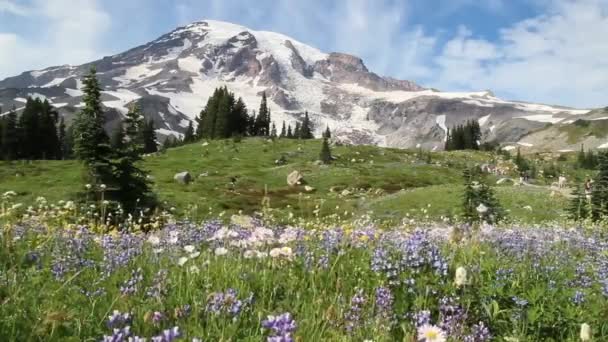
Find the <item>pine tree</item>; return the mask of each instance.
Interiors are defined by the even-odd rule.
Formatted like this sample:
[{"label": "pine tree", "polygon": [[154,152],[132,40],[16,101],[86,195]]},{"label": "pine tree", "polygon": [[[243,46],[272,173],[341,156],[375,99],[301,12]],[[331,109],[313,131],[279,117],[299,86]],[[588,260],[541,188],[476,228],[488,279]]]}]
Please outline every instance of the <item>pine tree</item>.
[{"label": "pine tree", "polygon": [[324,132],[322,137],[326,139],[330,139],[331,137],[331,132],[328,125],[327,127],[326,125],[326,129],[325,132]]},{"label": "pine tree", "polygon": [[18,155],[19,145],[19,135],[17,121],[17,113],[14,107],[4,118],[2,128],[3,131],[2,134],[3,139],[1,155],[6,160],[13,160],[17,159]]},{"label": "pine tree", "polygon": [[[248,133],[249,117],[248,113],[247,108],[243,100],[239,97],[237,101],[233,105],[231,109],[232,114],[230,120],[230,135],[235,135],[244,136]],[[232,93],[232,97],[234,100],[234,96]]]},{"label": "pine tree", "polygon": [[84,80],[84,94],[83,98],[84,104],[84,108],[77,114],[74,124],[74,150],[77,158],[85,164],[88,172],[89,182],[93,184],[104,184],[108,185],[111,180],[111,164],[109,159],[111,154],[109,143],[109,139],[103,128],[105,119],[102,111],[101,102],[100,86],[96,76],[96,71],[93,67]]},{"label": "pine tree", "polygon": [[40,145],[41,136],[39,127],[40,121],[39,116],[41,108],[41,103],[39,99],[35,99],[28,97],[24,110],[19,118],[20,136],[19,152],[20,158],[32,160],[40,159],[41,155],[41,143]]},{"label": "pine tree", "polygon": [[305,115],[305,116],[300,129],[300,137],[303,139],[312,139],[314,138],[313,131],[312,123],[311,123],[308,112],[306,110]]},{"label": "pine tree", "polygon": [[332,161],[331,151],[329,146],[328,139],[323,139],[322,143],[322,147],[320,153],[320,159],[323,163],[324,164],[330,164]]},{"label": "pine tree", "polygon": [[287,133],[286,137],[289,139],[293,139],[294,137],[292,131],[291,125],[288,125]]},{"label": "pine tree", "polygon": [[124,146],[124,139],[125,137],[122,120],[116,126],[114,129],[110,138],[110,145],[113,151],[117,151],[123,148]]},{"label": "pine tree", "polygon": [[299,139],[301,138],[301,126],[300,122],[296,122],[295,128],[294,131],[294,138]]},{"label": "pine tree", "polygon": [[264,91],[262,94],[262,98],[259,111],[258,112],[255,123],[255,127],[256,135],[263,136],[269,136],[270,118],[270,113],[267,104],[267,99],[266,94]]},{"label": "pine tree", "polygon": [[285,138],[287,133],[286,132],[286,125],[284,120],[282,123],[282,126],[280,134],[280,138]]},{"label": "pine tree", "polygon": [[201,139],[205,137],[205,131],[204,124],[205,120],[206,108],[200,112],[200,113],[198,117],[197,116],[195,120],[197,123],[197,127],[195,133],[196,139]]},{"label": "pine tree", "polygon": [[598,155],[599,163],[599,171],[593,184],[591,204],[592,204],[591,213],[592,219],[596,222],[607,218],[608,212],[608,152],[603,152]]},{"label": "pine tree", "polygon": [[193,124],[192,121],[189,121],[189,124],[184,135],[184,142],[189,143],[194,141],[195,140]]},{"label": "pine tree", "polygon": [[493,190],[480,178],[469,169],[463,170],[464,185],[463,208],[463,217],[466,222],[470,223],[482,221],[492,224],[496,223],[504,219],[505,213],[502,207],[494,194]]},{"label": "pine tree", "polygon": [[277,131],[276,127],[274,123],[272,123],[271,131],[270,136],[272,138],[276,138],[277,136]]},{"label": "pine tree", "polygon": [[114,194],[115,198],[120,202],[126,213],[135,213],[137,209],[154,207],[156,203],[155,197],[151,190],[147,172],[137,166],[138,163],[142,160],[141,156],[144,150],[144,139],[143,132],[145,123],[139,107],[135,105],[129,111],[125,119],[124,138],[125,142],[117,152],[118,156],[114,162],[115,169],[114,174],[116,178],[117,190]]},{"label": "pine tree", "polygon": [[63,139],[62,146],[62,153],[63,159],[73,159],[74,157],[74,143],[75,145],[74,138],[74,125],[70,125],[65,132],[65,135]]},{"label": "pine tree", "polygon": [[158,146],[156,136],[155,128],[153,119],[143,123],[143,127],[141,131],[143,142],[144,148],[143,150],[145,154],[154,153],[158,151]]},{"label": "pine tree", "polygon": [[69,158],[69,154],[66,148],[66,144],[67,136],[66,127],[63,116],[60,116],[57,131],[58,142],[59,146],[59,152],[58,159],[64,160]]},{"label": "pine tree", "polygon": [[234,98],[228,92],[227,88],[223,88],[220,99],[218,104],[215,125],[214,134],[214,138],[224,139],[230,137],[231,133],[230,120],[232,109],[234,105]]},{"label": "pine tree", "polygon": [[577,156],[577,163],[578,167],[583,168],[587,167],[586,166],[586,156],[584,148],[584,144],[581,144],[581,148]]},{"label": "pine tree", "polygon": [[572,220],[577,221],[583,220],[589,217],[589,202],[586,197],[586,195],[580,186],[577,186],[572,194],[572,199],[570,200],[570,204],[568,208],[567,207],[568,218]]}]

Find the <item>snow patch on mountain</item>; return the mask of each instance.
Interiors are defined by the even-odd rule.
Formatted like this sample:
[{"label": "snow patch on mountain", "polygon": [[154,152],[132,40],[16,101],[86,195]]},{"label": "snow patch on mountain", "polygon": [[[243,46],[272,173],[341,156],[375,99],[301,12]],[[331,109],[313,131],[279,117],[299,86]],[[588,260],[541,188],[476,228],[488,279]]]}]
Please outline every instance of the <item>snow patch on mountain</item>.
[{"label": "snow patch on mountain", "polygon": [[480,126],[484,126],[487,122],[491,116],[493,114],[489,114],[485,116],[478,119],[478,122]]}]

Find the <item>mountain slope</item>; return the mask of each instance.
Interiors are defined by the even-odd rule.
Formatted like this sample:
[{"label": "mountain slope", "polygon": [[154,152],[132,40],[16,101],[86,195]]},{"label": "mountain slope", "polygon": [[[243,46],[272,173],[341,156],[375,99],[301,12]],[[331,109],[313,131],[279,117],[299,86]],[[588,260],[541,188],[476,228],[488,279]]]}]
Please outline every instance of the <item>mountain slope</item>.
[{"label": "mountain slope", "polygon": [[262,91],[268,94],[273,119],[280,128],[282,120],[293,124],[308,110],[319,134],[328,124],[338,139],[352,143],[378,144],[383,146],[441,148],[448,128],[468,120],[479,120],[484,132],[484,140],[517,141],[523,136],[542,127],[548,122],[571,119],[588,112],[566,108],[500,100],[490,92],[448,93],[424,88],[412,82],[383,77],[369,71],[360,58],[342,53],[325,53],[278,33],[251,30],[242,26],[216,21],[201,21],[175,30],[151,42],[120,54],[79,66],[62,66],[28,72],[0,81],[0,102],[5,111],[12,106],[22,107],[26,96],[46,97],[69,119],[81,105],[82,79],[92,65],[96,66],[103,89],[103,105],[109,109],[108,126],[113,125],[120,116],[125,114],[130,103],[137,102],[142,104],[145,115],[154,120],[161,135],[182,134],[189,123],[200,111],[215,88],[224,85],[243,98],[249,109],[257,109]]}]

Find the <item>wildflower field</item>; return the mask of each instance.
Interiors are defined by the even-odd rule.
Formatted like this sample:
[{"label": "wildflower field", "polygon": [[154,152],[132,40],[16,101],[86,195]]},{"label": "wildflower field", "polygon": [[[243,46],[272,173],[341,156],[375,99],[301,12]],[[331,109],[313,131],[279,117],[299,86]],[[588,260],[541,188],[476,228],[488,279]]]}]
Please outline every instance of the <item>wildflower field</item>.
[{"label": "wildflower field", "polygon": [[608,237],[600,230],[522,227],[451,227],[446,225],[408,226],[380,229],[363,220],[340,226],[302,229],[295,226],[272,226],[248,217],[238,217],[230,224],[211,221],[199,224],[169,220],[152,232],[101,233],[83,225],[48,223],[30,218],[13,221],[2,229],[0,256],[0,341],[581,341],[608,341]]}]

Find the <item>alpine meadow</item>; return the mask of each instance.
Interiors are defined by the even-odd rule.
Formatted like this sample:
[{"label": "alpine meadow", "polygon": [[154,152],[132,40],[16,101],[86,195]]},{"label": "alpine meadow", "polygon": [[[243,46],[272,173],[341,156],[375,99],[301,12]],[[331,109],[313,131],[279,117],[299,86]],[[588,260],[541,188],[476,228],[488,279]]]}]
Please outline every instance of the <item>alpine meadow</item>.
[{"label": "alpine meadow", "polygon": [[531,4],[523,0],[471,2],[360,0],[331,4],[317,0],[302,2],[197,1],[30,1],[0,0],[0,341],[206,342],[253,341],[281,342],[350,341],[373,342],[608,341],[608,100],[608,70],[602,58],[608,51],[608,1],[588,0]]}]

